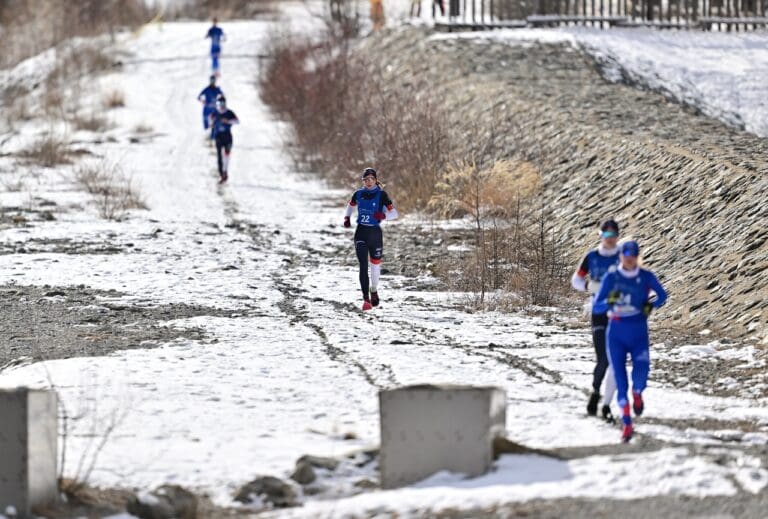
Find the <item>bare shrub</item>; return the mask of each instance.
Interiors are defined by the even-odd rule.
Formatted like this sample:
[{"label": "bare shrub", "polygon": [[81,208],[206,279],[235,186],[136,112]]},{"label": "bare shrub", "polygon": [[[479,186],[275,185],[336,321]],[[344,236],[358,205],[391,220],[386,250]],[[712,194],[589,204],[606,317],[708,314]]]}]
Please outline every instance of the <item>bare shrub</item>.
[{"label": "bare shrub", "polygon": [[3,51],[0,55],[0,68],[6,68],[76,36],[91,36],[107,33],[113,34],[118,28],[133,28],[150,20],[154,15],[143,0],[6,0],[0,3],[0,25],[13,29],[13,38],[5,37]]},{"label": "bare shrub", "polygon": [[75,45],[67,41],[56,48],[56,65],[47,75],[43,84],[42,107],[46,117],[57,119],[78,119],[81,106],[81,94],[88,89],[89,84],[85,79],[97,72],[108,69],[112,64],[112,60],[103,48],[94,43],[82,43]]},{"label": "bare shrub", "polygon": [[8,178],[5,176],[3,176],[1,181],[3,186],[7,192],[20,192],[24,190],[25,186],[24,179],[20,177]]},{"label": "bare shrub", "polygon": [[7,110],[7,115],[8,119],[15,122],[18,121],[26,121],[31,120],[34,116],[28,99],[25,95],[20,97],[14,98]]},{"label": "bare shrub", "polygon": [[124,94],[121,90],[117,89],[111,89],[102,95],[102,104],[105,109],[112,109],[126,106],[125,105],[125,98]]},{"label": "bare shrub", "polygon": [[173,4],[166,9],[165,14],[173,18],[188,17],[193,18],[206,19],[216,15],[219,19],[236,18],[251,18],[259,15],[276,12],[276,8],[274,0],[187,0],[186,2]]},{"label": "bare shrub", "polygon": [[428,205],[429,210],[440,216],[447,217],[469,216],[473,223],[474,244],[470,252],[459,262],[451,262],[440,269],[443,277],[457,289],[474,294],[470,301],[473,307],[488,308],[488,293],[495,294],[490,306],[528,304],[549,305],[557,295],[567,275],[567,265],[560,252],[555,233],[549,225],[548,211],[538,205],[540,190],[540,173],[531,162],[502,159],[482,169],[473,161],[461,162],[449,167],[436,187],[436,191]]},{"label": "bare shrub", "polygon": [[85,163],[79,166],[75,172],[76,181],[89,193],[93,194],[101,217],[111,220],[118,220],[123,218],[129,209],[147,209],[146,205],[142,199],[138,189],[133,184],[132,178],[124,173],[118,164],[103,161]]},{"label": "bare shrub", "polygon": [[46,82],[42,97],[42,103],[43,113],[49,118],[56,119],[65,118],[66,114],[64,90],[57,85]]},{"label": "bare shrub", "polygon": [[20,153],[23,157],[43,167],[53,167],[57,165],[69,163],[69,157],[70,153],[68,140],[54,131],[49,131],[36,141],[27,149]]},{"label": "bare shrub", "polygon": [[106,117],[99,115],[95,111],[91,111],[86,114],[77,113],[71,121],[76,129],[93,132],[99,132],[104,131],[110,128],[110,124]]},{"label": "bare shrub", "polygon": [[138,134],[142,134],[154,132],[154,128],[150,125],[146,123],[139,123],[133,128],[133,132]]},{"label": "bare shrub", "polygon": [[33,115],[29,100],[30,91],[27,87],[20,85],[11,85],[3,90],[1,97],[3,101],[2,105],[3,115],[9,129],[15,128],[16,123],[20,121],[26,121],[32,119]]},{"label": "bare shrub", "polygon": [[313,167],[344,183],[357,179],[359,170],[368,165],[373,165],[382,172],[385,181],[398,191],[398,204],[405,209],[424,203],[430,198],[436,176],[448,159],[449,137],[447,117],[436,104],[427,99],[414,99],[406,92],[390,92],[376,87],[382,79],[361,61],[352,57],[348,41],[342,29],[331,29],[320,43],[283,33],[271,36],[270,60],[262,70],[260,81],[262,99],[278,113],[292,122],[300,156],[295,159],[311,163]]}]

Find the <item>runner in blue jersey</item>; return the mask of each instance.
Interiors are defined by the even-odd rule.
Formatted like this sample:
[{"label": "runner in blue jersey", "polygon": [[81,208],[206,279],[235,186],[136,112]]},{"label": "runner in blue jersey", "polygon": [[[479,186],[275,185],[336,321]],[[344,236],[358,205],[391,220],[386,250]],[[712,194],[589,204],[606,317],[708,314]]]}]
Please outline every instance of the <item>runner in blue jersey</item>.
[{"label": "runner in blue jersey", "polygon": [[609,318],[607,333],[608,353],[611,367],[615,377],[618,391],[617,400],[622,412],[623,431],[622,440],[627,443],[633,435],[633,428],[628,398],[629,385],[626,367],[626,359],[628,354],[632,361],[632,380],[633,408],[636,416],[640,416],[644,409],[642,393],[646,386],[650,368],[648,318],[653,309],[661,307],[667,299],[667,294],[655,275],[650,271],[639,267],[639,245],[634,241],[628,241],[620,246],[620,266],[604,276],[594,304],[595,310],[608,312]]},{"label": "runner in blue jersey", "polygon": [[601,413],[604,419],[610,422],[614,421],[610,406],[616,388],[612,372],[608,370],[609,364],[606,347],[606,329],[608,322],[608,318],[605,312],[595,312],[594,305],[594,299],[600,287],[600,281],[605,274],[619,264],[619,251],[617,245],[619,233],[619,226],[614,220],[608,219],[600,225],[600,243],[598,247],[589,251],[583,259],[578,269],[573,275],[571,281],[572,287],[577,290],[590,292],[590,302],[593,343],[597,360],[593,373],[593,379],[592,384],[593,390],[588,402],[587,409],[589,415],[595,416],[600,398],[600,388],[605,378],[605,388]]},{"label": "runner in blue jersey", "polygon": [[217,99],[217,108],[211,115],[211,119],[217,151],[217,161],[221,184],[228,180],[228,168],[231,151],[233,144],[233,140],[231,132],[231,126],[240,122],[234,112],[228,109],[226,103],[226,99],[222,96]]},{"label": "runner in blue jersey", "polygon": [[[383,247],[383,238],[380,223],[385,220],[393,220],[397,218],[398,214],[389,196],[378,181],[376,169],[366,168],[362,175],[363,187],[355,192],[347,206],[343,225],[347,228],[351,227],[350,217],[357,206],[357,225],[354,237],[355,247],[360,269],[359,278],[364,301],[362,308],[365,311],[379,305],[378,283],[380,278]],[[370,281],[368,271],[368,262],[370,256]]]},{"label": "runner in blue jersey", "polygon": [[216,84],[217,76],[211,75],[209,79],[209,85],[204,88],[199,94],[198,99],[203,105],[203,118],[204,130],[208,131],[210,126],[210,132],[208,132],[210,139],[214,139],[213,129],[210,123],[210,118],[212,114],[216,109],[216,102],[218,98],[224,96],[223,92]]},{"label": "runner in blue jersey", "polygon": [[213,18],[212,25],[207,32],[206,37],[211,39],[211,45],[210,52],[212,63],[212,70],[213,74],[218,75],[220,74],[219,58],[221,53],[221,42],[226,39],[223,30],[217,25],[218,21],[217,18]]}]

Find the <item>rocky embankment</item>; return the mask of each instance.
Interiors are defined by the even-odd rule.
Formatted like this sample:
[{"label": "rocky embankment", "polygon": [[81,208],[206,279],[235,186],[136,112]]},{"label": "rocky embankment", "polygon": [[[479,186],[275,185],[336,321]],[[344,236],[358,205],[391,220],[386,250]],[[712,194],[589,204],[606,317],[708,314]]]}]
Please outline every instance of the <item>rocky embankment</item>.
[{"label": "rocky embankment", "polygon": [[696,114],[694,110],[669,101],[660,94],[604,80],[597,64],[589,55],[565,45],[510,45],[500,42],[445,37],[426,28],[404,28],[367,37],[356,52],[384,75],[381,89],[404,89],[415,102],[426,97],[448,109],[455,130],[454,145],[458,156],[475,156],[483,134],[496,142],[497,157],[529,158],[540,164],[546,205],[555,213],[554,224],[566,244],[573,244],[573,263],[596,241],[596,223],[607,216],[613,216],[624,225],[624,235],[640,239],[647,265],[657,271],[671,293],[670,304],[659,312],[660,321],[680,330],[710,329],[717,334],[768,342],[768,181],[768,141]]}]

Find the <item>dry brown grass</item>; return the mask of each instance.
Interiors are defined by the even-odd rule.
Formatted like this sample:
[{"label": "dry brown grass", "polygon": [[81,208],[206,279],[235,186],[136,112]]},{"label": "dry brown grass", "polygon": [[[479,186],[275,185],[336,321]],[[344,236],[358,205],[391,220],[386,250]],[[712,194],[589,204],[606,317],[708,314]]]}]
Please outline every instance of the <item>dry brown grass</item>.
[{"label": "dry brown grass", "polygon": [[68,140],[57,132],[53,131],[49,131],[36,141],[27,149],[22,152],[21,156],[40,166],[47,167],[52,167],[63,164],[69,163],[70,152]]},{"label": "dry brown grass", "polygon": [[64,119],[69,120],[76,124],[81,112],[81,100],[84,94],[89,88],[89,78],[95,73],[111,68],[112,60],[103,48],[94,43],[73,46],[69,44],[63,44],[56,48],[57,56],[56,65],[48,74],[44,82],[41,100],[43,114],[51,119]]},{"label": "dry brown grass", "polygon": [[151,19],[153,14],[142,0],[5,0],[0,3],[0,25],[13,28],[13,37],[4,38],[3,51],[0,55],[0,68],[6,68],[76,36],[91,36],[107,33],[112,33],[121,28],[134,28]]},{"label": "dry brown grass", "polygon": [[104,93],[102,97],[102,104],[105,109],[111,109],[123,107],[125,106],[125,96],[123,92],[119,89],[113,88]]},{"label": "dry brown grass", "polygon": [[107,118],[98,114],[94,111],[91,111],[85,114],[79,113],[74,116],[71,120],[72,123],[77,130],[81,130],[93,132],[102,132],[108,130],[111,126]]},{"label": "dry brown grass", "polygon": [[474,248],[458,261],[447,260],[438,270],[440,276],[454,289],[470,293],[470,305],[479,308],[551,304],[561,293],[568,273],[566,259],[561,255],[555,232],[549,225],[549,211],[539,205],[541,174],[531,162],[501,159],[481,169],[474,161],[464,161],[448,167],[427,207],[437,215],[451,218],[469,216],[474,224]]},{"label": "dry brown grass", "polygon": [[432,213],[445,218],[454,218],[469,215],[478,223],[490,216],[507,216],[515,211],[519,200],[527,200],[538,191],[541,180],[540,173],[531,162],[500,159],[484,169],[478,166],[475,161],[462,161],[450,165],[435,186],[434,193],[430,199],[427,207]]},{"label": "dry brown grass", "polygon": [[308,162],[316,169],[346,185],[357,180],[361,169],[370,165],[378,169],[387,185],[398,192],[398,204],[405,209],[423,205],[430,197],[438,173],[448,160],[449,136],[448,119],[436,104],[427,99],[414,100],[405,92],[388,92],[376,87],[380,79],[362,62],[352,57],[346,35],[331,31],[324,40],[318,43],[284,34],[275,34],[268,40],[272,42],[271,57],[260,78],[261,96],[278,113],[293,123],[294,133],[300,152],[296,159],[301,162]]},{"label": "dry brown grass", "polygon": [[30,103],[30,93],[28,88],[20,85],[12,85],[3,90],[2,94],[3,104],[2,108],[3,114],[6,124],[9,129],[14,129],[18,123],[32,119],[34,115]]},{"label": "dry brown grass", "polygon": [[75,172],[75,177],[78,184],[94,197],[101,217],[110,220],[121,220],[130,209],[146,209],[147,207],[130,176],[126,175],[118,164],[102,161],[85,163],[78,166]]},{"label": "dry brown grass", "polygon": [[154,128],[150,125],[146,123],[143,122],[138,124],[133,128],[133,132],[137,134],[143,134],[150,133],[154,131]]},{"label": "dry brown grass", "polygon": [[251,18],[257,16],[276,12],[275,0],[191,0],[182,4],[170,6],[166,13],[171,17],[177,18],[182,17],[202,19],[209,19],[213,16],[217,16],[221,20],[237,18]]}]

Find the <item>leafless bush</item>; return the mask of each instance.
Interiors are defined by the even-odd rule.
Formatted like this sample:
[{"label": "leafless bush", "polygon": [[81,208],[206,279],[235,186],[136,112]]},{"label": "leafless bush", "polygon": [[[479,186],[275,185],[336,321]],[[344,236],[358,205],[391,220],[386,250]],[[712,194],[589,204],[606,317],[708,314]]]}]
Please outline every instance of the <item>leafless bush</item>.
[{"label": "leafless bush", "polygon": [[117,29],[124,27],[133,28],[151,19],[153,14],[143,0],[5,0],[0,3],[0,26],[12,28],[14,37],[4,37],[3,52],[0,56],[0,68],[6,68],[75,36],[90,36],[107,33],[113,34]]},{"label": "leafless bush", "polygon": [[57,57],[56,66],[48,76],[60,83],[69,81],[74,78],[81,78],[102,71],[108,70],[114,66],[113,60],[101,44],[93,42],[81,41],[76,43],[72,42],[65,42],[56,47]]},{"label": "leafless bush", "polygon": [[94,43],[81,43],[77,46],[67,41],[56,48],[57,59],[56,65],[48,74],[43,85],[42,105],[43,111],[49,118],[58,119],[77,119],[81,108],[81,98],[84,92],[88,90],[88,84],[85,79],[95,73],[110,68],[112,64],[112,60],[103,48]]},{"label": "leafless bush", "polygon": [[29,100],[29,88],[19,85],[13,85],[4,89],[1,94],[3,115],[8,129],[13,129],[19,121],[25,121],[33,118],[32,111]]},{"label": "leafless bush", "polygon": [[23,178],[19,177],[8,178],[7,176],[3,176],[1,181],[3,186],[7,192],[18,192],[22,191],[25,187],[25,183]]},{"label": "leafless bush", "polygon": [[177,2],[167,9],[165,13],[167,17],[176,18],[185,17],[201,19],[207,19],[216,15],[219,19],[236,18],[251,18],[262,14],[275,12],[275,6],[276,0],[187,0],[183,2]]},{"label": "leafless bush", "polygon": [[75,171],[76,180],[86,191],[94,196],[101,217],[111,220],[118,220],[123,218],[129,209],[146,209],[146,205],[143,201],[138,189],[134,186],[131,177],[126,175],[117,163],[101,162],[92,162],[81,164]]},{"label": "leafless bush", "polygon": [[[60,490],[69,496],[74,497],[87,489],[89,480],[97,464],[98,459],[117,429],[121,426],[131,409],[131,398],[125,396],[112,408],[106,412],[99,406],[105,399],[93,394],[93,387],[103,387],[95,384],[87,384],[81,388],[81,395],[71,403],[59,397],[59,435],[61,443],[58,480]],[[84,438],[79,457],[75,460],[76,464],[73,469],[68,466],[71,435]],[[60,395],[64,394],[58,389],[46,367],[49,384]],[[72,475],[64,478],[65,472]]]},{"label": "leafless bush", "polygon": [[77,113],[71,121],[76,129],[94,132],[100,132],[109,129],[110,125],[106,117],[99,115],[95,111],[91,111],[85,114]]},{"label": "leafless bush", "polygon": [[278,113],[292,122],[301,160],[309,162],[316,168],[345,183],[357,178],[359,170],[366,165],[373,165],[380,170],[386,182],[398,191],[398,203],[405,209],[429,200],[436,178],[436,172],[440,171],[448,158],[449,136],[447,119],[438,106],[427,99],[415,99],[406,92],[393,92],[378,88],[381,78],[361,61],[353,58],[345,35],[338,29],[329,31],[325,39],[318,43],[282,33],[271,37],[270,59],[260,79],[262,98]]},{"label": "leafless bush", "polygon": [[154,131],[153,127],[150,125],[146,123],[139,123],[134,127],[133,132],[139,134],[150,133]]},{"label": "leafless bush", "polygon": [[[473,222],[474,240],[472,249],[458,262],[452,261],[440,268],[443,278],[455,288],[473,294],[471,305],[482,309],[489,306],[527,304],[550,305],[564,285],[567,267],[553,230],[550,226],[547,211],[538,205],[540,184],[540,174],[533,164],[523,161],[499,160],[485,168],[478,167],[475,162],[464,162],[450,166],[436,187],[436,192],[427,207],[437,215],[447,217],[469,216]],[[494,294],[489,302],[488,294]]]},{"label": "leafless bush", "polygon": [[21,153],[23,157],[43,167],[52,167],[57,165],[69,163],[69,143],[63,136],[53,131],[49,131],[31,145],[32,146]]},{"label": "leafless bush", "polygon": [[113,88],[103,94],[102,99],[102,104],[104,108],[108,109],[112,109],[126,106],[125,105],[125,97],[123,92],[119,89]]}]

